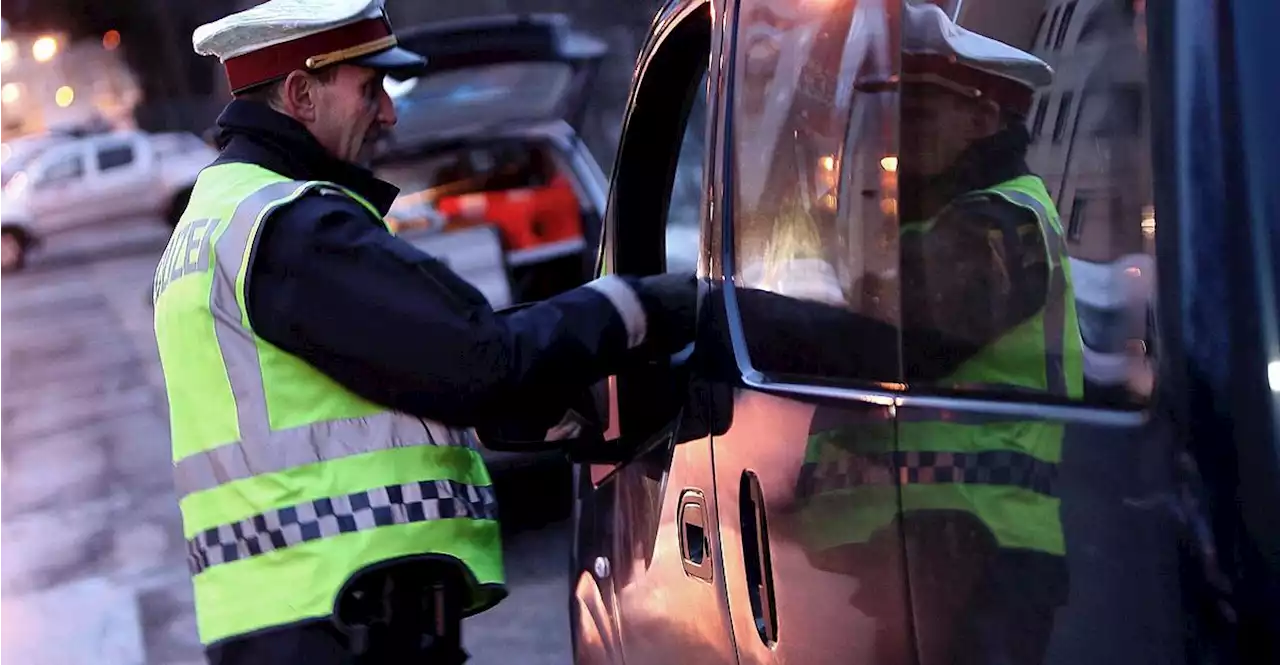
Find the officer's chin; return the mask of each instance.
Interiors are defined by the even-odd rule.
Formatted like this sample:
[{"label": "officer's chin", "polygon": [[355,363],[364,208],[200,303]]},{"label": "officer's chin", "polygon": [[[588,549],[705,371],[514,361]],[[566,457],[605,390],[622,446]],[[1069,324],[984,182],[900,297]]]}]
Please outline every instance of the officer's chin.
[{"label": "officer's chin", "polygon": [[353,161],[358,165],[365,168],[370,168],[374,158],[377,154],[385,138],[384,134],[378,134],[367,137],[359,148]]},{"label": "officer's chin", "polygon": [[376,142],[367,142],[361,146],[356,155],[353,163],[359,166],[367,169],[371,168],[372,163],[377,151],[377,143]]}]

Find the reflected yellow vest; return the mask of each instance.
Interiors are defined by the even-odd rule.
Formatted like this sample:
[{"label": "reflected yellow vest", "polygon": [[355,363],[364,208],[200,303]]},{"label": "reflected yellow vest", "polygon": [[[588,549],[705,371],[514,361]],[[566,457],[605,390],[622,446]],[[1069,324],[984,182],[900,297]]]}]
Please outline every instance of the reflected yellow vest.
[{"label": "reflected yellow vest", "polygon": [[428,553],[456,558],[473,589],[468,614],[485,609],[505,596],[495,498],[472,433],[385,409],[352,393],[300,359],[257,337],[246,314],[246,283],[260,230],[271,212],[312,190],[355,199],[379,217],[368,201],[331,183],[294,181],[252,164],[224,164],[207,167],[199,176],[187,207],[160,261],[154,278],[155,328],[168,399],[175,475],[193,579],[199,636],[205,645],[250,632],[332,614],[340,589],[353,573],[378,562]]},{"label": "reflected yellow vest", "polygon": [[[807,549],[819,550],[865,541],[893,520],[900,507],[903,512],[930,510],[963,511],[973,514],[989,528],[1000,547],[1035,550],[1058,555],[1065,553],[1058,499],[1053,495],[1052,484],[1061,455],[1063,427],[1058,423],[966,414],[949,413],[960,420],[912,422],[913,409],[901,409],[895,437],[892,423],[868,423],[811,434],[797,489]],[[1029,209],[1037,217],[1050,267],[1049,293],[1044,308],[963,364],[940,385],[958,388],[982,388],[1079,399],[1083,393],[1082,349],[1067,256],[1058,215],[1040,178],[1024,175],[981,192]],[[934,221],[904,226],[903,233],[928,233]]]}]

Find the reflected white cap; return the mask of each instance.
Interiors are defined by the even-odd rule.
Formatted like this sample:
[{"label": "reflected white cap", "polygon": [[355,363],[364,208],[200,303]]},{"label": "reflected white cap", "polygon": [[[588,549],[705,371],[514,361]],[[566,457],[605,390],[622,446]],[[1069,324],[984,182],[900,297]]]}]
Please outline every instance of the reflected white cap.
[{"label": "reflected white cap", "polygon": [[926,3],[909,3],[904,7],[903,28],[903,80],[907,82],[923,82],[939,84],[970,96],[990,99],[1002,107],[1025,114],[1029,110],[1034,90],[1052,83],[1053,71],[1049,65],[1032,54],[959,26],[938,6]]}]

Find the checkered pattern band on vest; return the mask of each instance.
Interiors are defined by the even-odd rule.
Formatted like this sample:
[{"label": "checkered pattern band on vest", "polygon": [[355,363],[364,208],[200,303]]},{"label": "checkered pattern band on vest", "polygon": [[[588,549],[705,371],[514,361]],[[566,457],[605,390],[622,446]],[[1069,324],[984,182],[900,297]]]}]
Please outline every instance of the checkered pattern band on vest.
[{"label": "checkered pattern band on vest", "polygon": [[1053,482],[1057,474],[1057,465],[1019,452],[1002,450],[973,453],[904,451],[873,455],[843,455],[838,459],[817,463],[806,463],[801,467],[797,493],[801,497],[862,486],[878,486],[951,483],[1012,486],[1047,495],[1053,495]]},{"label": "checkered pattern band on vest", "polygon": [[200,533],[188,541],[188,561],[193,575],[213,566],[244,559],[327,537],[386,526],[452,518],[497,519],[497,500],[492,486],[476,486],[448,480],[437,480],[388,486],[338,497],[326,498],[269,511],[238,522],[219,526]]}]

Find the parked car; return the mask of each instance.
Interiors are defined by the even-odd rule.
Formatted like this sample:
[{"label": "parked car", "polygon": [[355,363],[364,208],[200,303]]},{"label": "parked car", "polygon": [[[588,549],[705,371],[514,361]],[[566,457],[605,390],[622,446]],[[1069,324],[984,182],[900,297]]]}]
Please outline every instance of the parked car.
[{"label": "parked car", "polygon": [[[700,310],[696,343],[670,360],[622,371],[568,405],[584,424],[581,438],[540,442],[538,422],[493,424],[480,433],[491,447],[559,446],[578,462],[570,586],[574,657],[578,664],[752,663],[1274,663],[1280,651],[1280,530],[1273,516],[1280,497],[1280,373],[1276,180],[1280,175],[1280,101],[1271,66],[1280,56],[1273,3],[1126,2],[1127,13],[1103,3],[1054,2],[1035,7],[1019,0],[942,1],[965,26],[1048,56],[1065,76],[1053,99],[1075,84],[1106,91],[1085,64],[1133,79],[1155,114],[1133,116],[1142,139],[1046,130],[1035,151],[1042,167],[1075,141],[1095,159],[1090,184],[1150,191],[1161,221],[1156,243],[1159,360],[1151,399],[1076,399],[985,385],[937,386],[904,373],[906,343],[895,310],[897,136],[906,132],[897,93],[852,85],[860,76],[893,83],[903,2],[813,2],[669,0],[655,21],[638,58],[604,223],[603,273],[653,274],[669,268],[662,241],[669,223],[687,224],[666,205],[681,168],[703,168],[704,204],[698,207]],[[1052,459],[1028,528],[1047,528],[1060,517],[1063,540],[1038,550],[916,490],[923,483],[963,483],[1017,522],[1032,502],[1018,472],[972,473],[951,454],[920,452],[921,444],[947,451],[968,428],[991,426],[1061,432],[1061,459]],[[678,162],[690,102],[707,97],[704,161],[693,167]],[[795,298],[768,275],[801,243],[813,262],[840,258],[828,271],[802,270]],[[776,197],[809,195],[801,211],[825,225],[814,241]],[[1137,216],[1116,218],[1114,239],[1140,239]],[[867,443],[894,465],[881,465],[840,447]],[[805,295],[835,279],[834,307]],[[742,270],[763,261],[756,290],[747,290]],[[1080,32],[1098,46],[1053,48]],[[863,334],[843,333],[856,314]],[[924,437],[901,449],[906,431]]]},{"label": "parked car", "polygon": [[[429,69],[416,78],[385,81],[399,118],[374,160],[376,175],[402,188],[386,219],[393,231],[449,266],[482,291],[496,310],[546,298],[584,283],[593,273],[607,186],[606,178],[577,131],[599,62],[607,52],[603,41],[573,29],[565,15],[546,14],[501,16],[426,24],[398,35],[400,46],[425,55]],[[491,473],[505,482],[531,482],[536,487],[512,495],[508,515],[525,508],[535,509],[541,519],[567,514],[571,489],[570,465],[557,451],[529,454],[482,450]],[[527,501],[530,494],[542,497],[542,501]]]},{"label": "parked car", "polygon": [[[541,299],[581,284],[591,275],[607,185],[603,173],[577,132],[592,83],[607,47],[601,40],[574,30],[564,14],[505,15],[434,23],[409,30],[398,38],[401,46],[426,56],[429,70],[417,78],[387,82],[400,117],[374,161],[377,174],[403,190],[387,218],[393,229],[423,249],[445,261],[480,287],[496,308]],[[455,233],[467,234],[465,243],[451,236]]]},{"label": "parked car", "polygon": [[176,225],[199,171],[215,159],[217,154],[194,135],[183,133],[150,133],[127,131],[95,134],[61,140],[44,147],[6,181],[3,191],[3,267],[6,272],[21,268],[30,247],[62,232],[124,218],[154,215]]}]

